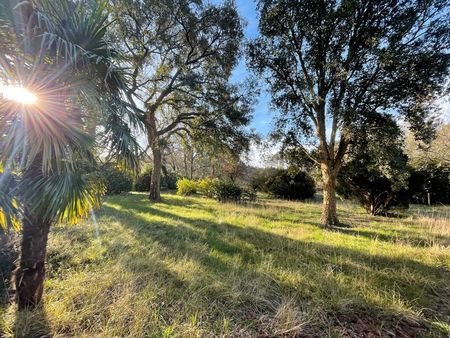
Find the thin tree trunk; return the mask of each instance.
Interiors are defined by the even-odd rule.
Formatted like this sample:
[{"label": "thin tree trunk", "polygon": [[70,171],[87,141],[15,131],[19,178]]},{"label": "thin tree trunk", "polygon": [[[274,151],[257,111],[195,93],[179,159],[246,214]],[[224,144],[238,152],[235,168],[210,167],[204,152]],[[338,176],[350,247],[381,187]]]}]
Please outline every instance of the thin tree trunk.
[{"label": "thin tree trunk", "polygon": [[323,200],[322,221],[321,219],[323,225],[328,227],[338,225],[339,223],[337,215],[336,200],[336,173],[330,168],[326,164],[322,164],[323,191]]},{"label": "thin tree trunk", "polygon": [[50,227],[50,222],[35,214],[25,209],[23,224],[23,234],[21,246],[21,253],[17,268],[14,273],[14,278],[16,293],[16,297],[19,310],[37,307],[42,301],[44,278],[45,280],[45,263],[46,257],[48,236]]},{"label": "thin tree trunk", "polygon": [[159,147],[160,146],[156,146],[152,148],[153,158],[153,166],[151,179],[150,188],[149,199],[155,201],[161,200],[160,199],[160,183],[161,179],[162,159],[161,151]]},{"label": "thin tree trunk", "polygon": [[153,165],[150,185],[149,190],[149,200],[156,201],[160,200],[160,186],[161,174],[162,158],[156,123],[155,110],[151,110],[147,116],[146,121],[148,125],[147,135],[149,144],[152,150],[153,158]]}]

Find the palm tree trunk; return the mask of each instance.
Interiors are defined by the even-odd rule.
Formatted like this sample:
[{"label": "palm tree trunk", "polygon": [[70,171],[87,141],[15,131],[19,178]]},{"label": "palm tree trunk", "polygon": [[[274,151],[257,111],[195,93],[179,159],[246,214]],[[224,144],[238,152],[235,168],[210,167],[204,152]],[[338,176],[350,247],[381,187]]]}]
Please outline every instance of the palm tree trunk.
[{"label": "palm tree trunk", "polygon": [[[24,212],[22,224],[22,236],[20,257],[13,275],[13,281],[15,288],[17,301],[19,310],[36,307],[42,302],[43,286],[45,278],[45,264],[47,248],[48,235],[52,221],[45,217],[40,210],[32,210],[24,196]],[[23,177],[26,179],[39,180],[42,176],[42,155],[38,154],[33,161],[25,171]]]},{"label": "palm tree trunk", "polygon": [[323,225],[328,227],[338,225],[339,221],[337,216],[336,199],[336,174],[333,169],[328,166],[330,165],[322,164],[323,191],[323,203],[322,218],[321,220]]},{"label": "palm tree trunk", "polygon": [[50,226],[50,222],[45,220],[41,217],[25,209],[23,224],[21,251],[19,262],[14,274],[15,287],[16,291],[16,297],[19,310],[37,307],[42,302],[43,287],[45,276],[45,264],[47,248],[47,243]]}]

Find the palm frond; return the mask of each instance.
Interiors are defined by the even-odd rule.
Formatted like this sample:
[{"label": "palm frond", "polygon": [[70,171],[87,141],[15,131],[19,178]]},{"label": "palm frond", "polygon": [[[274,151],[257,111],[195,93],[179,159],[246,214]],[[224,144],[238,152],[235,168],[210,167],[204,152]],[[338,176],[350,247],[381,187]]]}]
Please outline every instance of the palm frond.
[{"label": "palm frond", "polygon": [[101,135],[101,144],[107,145],[108,150],[107,159],[110,161],[116,161],[121,168],[135,172],[138,170],[139,160],[139,155],[142,151],[130,125],[136,127],[133,129],[142,129],[142,122],[119,100],[113,100],[108,105],[109,109],[104,110],[103,122],[102,125],[104,129]]},{"label": "palm frond", "polygon": [[59,174],[51,174],[47,176],[41,176],[39,175],[28,177],[21,182],[19,187],[23,199],[29,202],[32,211],[40,214],[45,219],[62,221],[66,221],[70,223],[76,223],[88,215],[91,210],[100,206],[102,197],[106,191],[105,185],[102,180],[87,174],[83,175],[80,169],[76,171],[69,171]]},{"label": "palm frond", "polygon": [[5,172],[1,164],[0,165],[0,229],[6,231],[11,228],[17,231],[20,227],[20,209],[16,199],[15,198],[16,180],[14,175],[10,172]]},{"label": "palm frond", "polygon": [[29,1],[9,0],[9,15],[0,14],[0,37],[8,37],[0,42],[0,52],[5,52],[0,58],[0,77],[33,90],[39,98],[37,104],[28,107],[0,100],[0,163],[18,168],[18,183],[14,189],[10,189],[10,185],[0,185],[2,196],[0,200],[0,226],[6,227],[15,226],[21,214],[17,201],[26,204],[27,208],[52,221],[64,219],[73,223],[88,215],[89,210],[98,206],[105,191],[103,182],[84,169],[82,163],[94,163],[92,151],[95,139],[87,132],[86,121],[97,112],[104,126],[103,142],[111,149],[108,153],[110,159],[114,159],[124,168],[138,169],[137,156],[141,151],[132,130],[142,128],[141,119],[121,100],[122,93],[126,91],[126,71],[116,66],[114,61],[119,54],[111,48],[106,36],[109,16],[107,9],[107,1],[91,1],[87,3],[69,0],[37,0]]}]

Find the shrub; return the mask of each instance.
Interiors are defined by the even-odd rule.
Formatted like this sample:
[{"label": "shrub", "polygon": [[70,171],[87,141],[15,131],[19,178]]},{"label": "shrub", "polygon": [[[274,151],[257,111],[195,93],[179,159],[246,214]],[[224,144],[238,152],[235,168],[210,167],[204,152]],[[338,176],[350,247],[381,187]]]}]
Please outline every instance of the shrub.
[{"label": "shrub", "polygon": [[252,202],[256,201],[257,195],[257,190],[250,186],[245,186],[247,187],[242,188],[242,201],[248,202]]},{"label": "shrub", "polygon": [[[178,180],[176,173],[167,171],[163,171],[163,173],[161,177],[161,190],[173,190],[177,189],[177,178]],[[150,186],[150,181],[149,184]]]},{"label": "shrub", "polygon": [[227,202],[231,202],[240,203],[243,191],[243,190],[240,186],[235,183],[231,181],[219,181],[219,182],[216,187],[216,198],[218,201],[223,203]]},{"label": "shrub", "polygon": [[177,181],[177,194],[183,196],[189,196],[197,193],[198,188],[199,189],[197,181],[188,179],[186,178],[182,178]]},{"label": "shrub", "polygon": [[146,166],[138,176],[135,183],[135,190],[139,192],[148,192],[150,188],[152,169],[150,166]]},{"label": "shrub", "polygon": [[314,197],[315,191],[315,184],[313,179],[305,172],[293,169],[285,169],[287,170],[280,169],[267,179],[265,184],[267,187],[267,191],[274,197],[296,200],[302,200]]},{"label": "shrub", "polygon": [[199,193],[206,197],[211,198],[215,198],[216,196],[217,191],[217,187],[220,182],[218,178],[203,178],[202,180],[198,181],[198,187]]},{"label": "shrub", "polygon": [[122,171],[113,164],[107,163],[101,167],[100,176],[104,179],[106,187],[106,193],[109,195],[119,194],[125,192],[131,191],[133,182],[132,177],[128,174]]},{"label": "shrub", "polygon": [[[141,192],[148,192],[151,184],[152,167],[146,166],[143,170],[141,174],[137,178],[135,184],[135,190]],[[177,189],[177,178],[176,173],[173,172],[163,171],[161,177],[161,190],[173,190]]]},{"label": "shrub", "polygon": [[352,161],[342,168],[338,178],[337,193],[345,198],[356,200],[365,208],[367,212],[373,215],[388,215],[388,211],[394,207],[408,207],[409,201],[407,189],[401,183],[400,174],[394,178],[387,175],[377,167],[371,166],[364,162],[358,161]]}]

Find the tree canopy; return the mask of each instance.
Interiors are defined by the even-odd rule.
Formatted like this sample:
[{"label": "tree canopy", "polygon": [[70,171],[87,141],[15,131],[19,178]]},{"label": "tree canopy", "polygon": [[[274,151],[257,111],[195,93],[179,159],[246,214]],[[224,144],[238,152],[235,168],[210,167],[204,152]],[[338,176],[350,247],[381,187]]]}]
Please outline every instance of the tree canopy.
[{"label": "tree canopy", "polygon": [[259,26],[261,35],[248,45],[248,65],[258,73],[265,75],[271,91],[273,104],[280,112],[277,119],[277,131],[287,141],[292,141],[307,154],[311,153],[305,145],[309,140],[318,149],[317,156],[311,156],[321,166],[324,183],[324,224],[338,224],[336,213],[334,193],[335,179],[345,157],[351,153],[353,144],[370,129],[383,128],[385,124],[403,118],[410,126],[418,138],[425,139],[431,135],[429,117],[433,109],[429,104],[442,89],[449,72],[449,59],[450,28],[448,24],[449,2],[440,0],[422,1],[415,0],[323,1],[259,0],[258,5],[260,16]]},{"label": "tree canopy", "polygon": [[161,170],[161,143],[168,140],[174,134],[195,134],[203,138],[210,134],[214,140],[221,140],[230,147],[236,142],[241,144],[246,135],[242,127],[249,123],[249,97],[240,92],[238,86],[229,84],[229,78],[238,58],[243,36],[242,21],[233,2],[227,1],[219,5],[206,4],[201,1],[129,1],[115,0],[114,14],[118,45],[126,56],[122,63],[131,69],[130,86],[127,95],[134,109],[140,113],[147,129],[147,139],[153,155],[153,177],[150,189],[150,198],[159,199],[159,177]]}]

